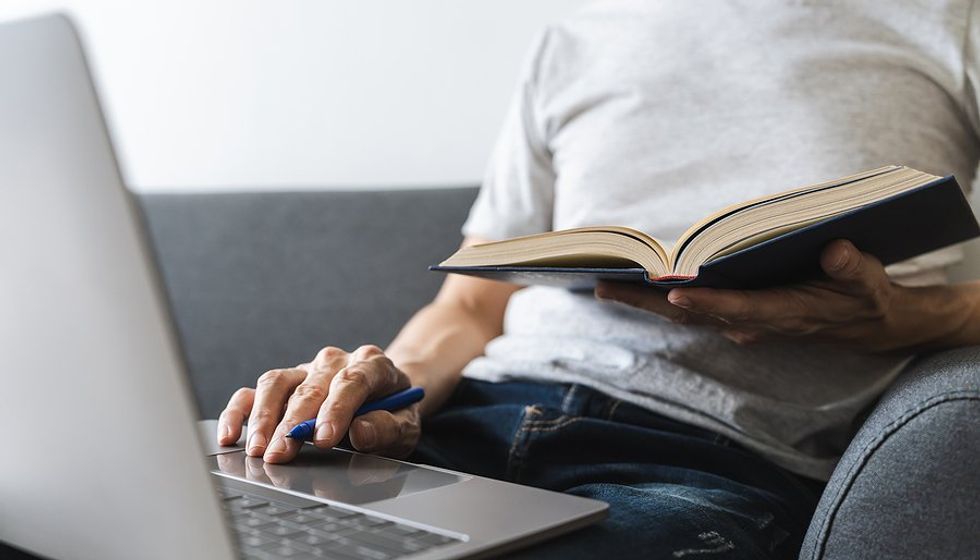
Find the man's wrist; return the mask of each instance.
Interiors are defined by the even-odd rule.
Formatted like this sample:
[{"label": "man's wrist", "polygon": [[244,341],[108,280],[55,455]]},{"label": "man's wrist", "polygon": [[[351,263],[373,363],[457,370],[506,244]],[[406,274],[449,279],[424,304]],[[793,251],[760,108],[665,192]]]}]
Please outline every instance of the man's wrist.
[{"label": "man's wrist", "polygon": [[433,376],[431,368],[427,363],[406,358],[398,359],[392,358],[394,364],[410,379],[412,386],[422,387],[425,392],[425,397],[420,403],[420,412],[423,417],[430,415],[438,410],[445,400],[447,391],[444,385],[445,381]]},{"label": "man's wrist", "polygon": [[895,350],[903,349],[916,350],[949,348],[980,343],[977,326],[977,304],[980,286],[973,284],[960,284],[922,287],[910,287],[896,286],[892,318],[889,322],[892,328],[886,329],[891,342],[888,346]]},{"label": "man's wrist", "polygon": [[944,292],[946,304],[949,308],[946,325],[945,333],[938,341],[937,347],[949,348],[980,344],[980,290],[980,283],[973,282],[946,286]]}]

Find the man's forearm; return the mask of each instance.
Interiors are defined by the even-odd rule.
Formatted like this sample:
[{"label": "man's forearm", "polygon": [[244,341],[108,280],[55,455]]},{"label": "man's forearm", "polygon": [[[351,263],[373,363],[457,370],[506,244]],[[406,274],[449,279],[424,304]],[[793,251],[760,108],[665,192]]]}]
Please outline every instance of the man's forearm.
[{"label": "man's forearm", "polygon": [[439,408],[450,395],[464,366],[473,359],[482,354],[487,343],[499,334],[499,327],[485,317],[462,306],[437,300],[419,311],[405,326],[386,351],[390,359],[412,379],[413,383],[426,389],[426,397],[422,404],[422,415],[430,414]]}]

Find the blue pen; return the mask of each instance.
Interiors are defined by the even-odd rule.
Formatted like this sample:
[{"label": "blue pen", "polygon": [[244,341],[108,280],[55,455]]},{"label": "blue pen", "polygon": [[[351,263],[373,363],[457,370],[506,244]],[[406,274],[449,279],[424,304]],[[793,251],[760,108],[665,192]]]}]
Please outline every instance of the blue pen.
[{"label": "blue pen", "polygon": [[[366,403],[355,411],[354,417],[378,410],[395,411],[409,406],[421,400],[424,396],[424,390],[420,387],[410,387],[410,388],[394,393],[380,399]],[[287,433],[285,437],[305,441],[312,440],[316,422],[315,418],[298,424]]]}]

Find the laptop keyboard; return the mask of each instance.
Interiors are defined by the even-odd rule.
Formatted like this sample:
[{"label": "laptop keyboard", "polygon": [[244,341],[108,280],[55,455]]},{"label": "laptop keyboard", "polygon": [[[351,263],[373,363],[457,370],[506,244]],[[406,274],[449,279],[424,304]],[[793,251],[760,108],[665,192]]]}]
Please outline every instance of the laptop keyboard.
[{"label": "laptop keyboard", "polygon": [[221,485],[218,490],[236,536],[242,556],[249,560],[268,560],[281,558],[350,560],[355,559],[385,560],[412,555],[435,548],[459,542],[458,539],[335,506],[319,503],[299,507],[238,488]]}]

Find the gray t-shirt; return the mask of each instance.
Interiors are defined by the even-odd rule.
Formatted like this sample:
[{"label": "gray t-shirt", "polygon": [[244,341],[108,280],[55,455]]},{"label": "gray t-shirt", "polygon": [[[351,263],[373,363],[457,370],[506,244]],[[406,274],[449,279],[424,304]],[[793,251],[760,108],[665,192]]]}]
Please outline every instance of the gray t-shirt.
[{"label": "gray t-shirt", "polygon": [[[972,184],[980,154],[977,100],[980,11],[971,0],[916,0],[847,2],[842,0],[682,1],[602,1],[543,31],[531,52],[479,196],[463,229],[466,235],[495,239],[586,225],[613,224],[632,226],[669,241],[710,211],[751,197],[895,163],[940,175],[954,173],[963,185]],[[707,328],[672,324],[648,313],[558,289],[535,287],[516,292],[508,306],[503,334],[463,371],[467,377],[491,380],[522,379],[583,384],[673,418],[718,431],[797,473],[817,478],[828,477],[851,436],[862,412],[886,388],[909,357],[872,355],[794,340],[739,346]],[[945,281],[944,267],[960,258],[955,247],[888,268],[895,280],[924,283]]]}]

